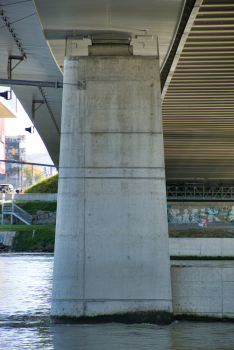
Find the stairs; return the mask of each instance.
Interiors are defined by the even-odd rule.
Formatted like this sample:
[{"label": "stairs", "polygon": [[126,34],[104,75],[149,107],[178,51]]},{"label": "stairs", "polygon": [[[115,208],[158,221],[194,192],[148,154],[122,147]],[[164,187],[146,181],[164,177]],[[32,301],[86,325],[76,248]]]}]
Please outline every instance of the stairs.
[{"label": "stairs", "polygon": [[2,205],[2,226],[4,223],[4,215],[11,215],[11,225],[13,222],[13,215],[28,225],[31,225],[32,223],[32,216],[28,213],[22,209],[14,203],[14,194],[12,194],[12,199],[9,201],[5,201],[5,194],[3,194]]},{"label": "stairs", "polygon": [[16,235],[16,231],[9,231],[7,232],[6,233],[6,234],[3,244],[7,246],[12,246],[14,236]]}]

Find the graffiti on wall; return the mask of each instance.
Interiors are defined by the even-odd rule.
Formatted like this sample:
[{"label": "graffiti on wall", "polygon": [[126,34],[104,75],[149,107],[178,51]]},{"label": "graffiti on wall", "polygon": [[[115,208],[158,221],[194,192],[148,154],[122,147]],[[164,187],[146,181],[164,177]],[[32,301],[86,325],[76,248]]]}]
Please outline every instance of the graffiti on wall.
[{"label": "graffiti on wall", "polygon": [[206,208],[194,208],[190,206],[182,210],[176,208],[172,208],[172,206],[168,204],[167,209],[167,213],[168,223],[177,224],[197,224],[202,227],[206,227],[210,223],[220,222],[225,223],[229,223],[234,226],[234,206],[229,205],[225,207],[218,206],[217,208],[214,206],[210,206]]},{"label": "graffiti on wall", "polygon": [[234,206],[229,206],[229,207],[226,212],[226,217],[227,221],[229,221],[233,226],[234,224]]},{"label": "graffiti on wall", "polygon": [[[219,206],[219,207],[210,206],[206,208],[193,208],[190,206],[186,208],[181,211],[180,209],[176,208],[172,208],[170,204],[167,207],[167,214],[168,222],[174,224],[197,224],[202,227],[206,227],[210,223],[221,222],[222,220],[230,222],[232,224],[234,224],[234,206],[229,206],[225,208]],[[226,215],[224,214],[226,210]]]}]

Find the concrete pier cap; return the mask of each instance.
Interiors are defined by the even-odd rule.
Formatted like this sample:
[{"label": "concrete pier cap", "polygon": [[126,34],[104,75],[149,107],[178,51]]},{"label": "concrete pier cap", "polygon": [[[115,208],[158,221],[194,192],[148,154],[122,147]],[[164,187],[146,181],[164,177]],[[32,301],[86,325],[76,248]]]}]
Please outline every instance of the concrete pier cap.
[{"label": "concrete pier cap", "polygon": [[[88,47],[88,56],[69,56],[65,58],[61,140],[60,151],[60,167],[52,300],[51,317],[54,322],[75,322],[79,323],[100,322],[144,323],[170,323],[173,319],[166,200],[161,103],[160,80],[158,56],[134,56],[134,46],[119,43],[109,44],[98,43]],[[82,83],[77,88],[77,81]]]}]

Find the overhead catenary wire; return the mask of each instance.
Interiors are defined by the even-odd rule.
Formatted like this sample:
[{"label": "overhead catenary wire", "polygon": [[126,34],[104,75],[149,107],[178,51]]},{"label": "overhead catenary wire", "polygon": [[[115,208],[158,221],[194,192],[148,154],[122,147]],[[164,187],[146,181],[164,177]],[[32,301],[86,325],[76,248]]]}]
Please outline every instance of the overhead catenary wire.
[{"label": "overhead catenary wire", "polygon": [[36,13],[32,13],[34,14],[31,14],[15,21],[11,22],[6,22],[6,24],[5,25],[0,27],[0,29],[6,27],[7,26],[8,27],[13,24],[22,20],[27,19],[27,18],[32,16],[35,15],[36,15]]},{"label": "overhead catenary wire", "polygon": [[24,0],[22,1],[16,2],[8,4],[2,4],[4,5],[0,4],[0,7],[13,5],[22,3],[26,2],[30,2],[33,0]]},{"label": "overhead catenary wire", "polygon": [[31,162],[20,161],[14,160],[0,160],[0,162],[11,163],[21,164],[32,165],[44,166],[51,167],[59,168],[59,166],[58,165],[44,164],[37,163]]}]

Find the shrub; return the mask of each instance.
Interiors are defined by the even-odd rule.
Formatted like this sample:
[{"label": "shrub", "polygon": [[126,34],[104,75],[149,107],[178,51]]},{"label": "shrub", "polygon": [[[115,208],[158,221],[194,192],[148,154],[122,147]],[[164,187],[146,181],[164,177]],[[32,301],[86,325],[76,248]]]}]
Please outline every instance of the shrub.
[{"label": "shrub", "polygon": [[34,185],[24,190],[24,193],[57,193],[58,191],[58,174],[56,174],[46,179],[41,181]]}]

